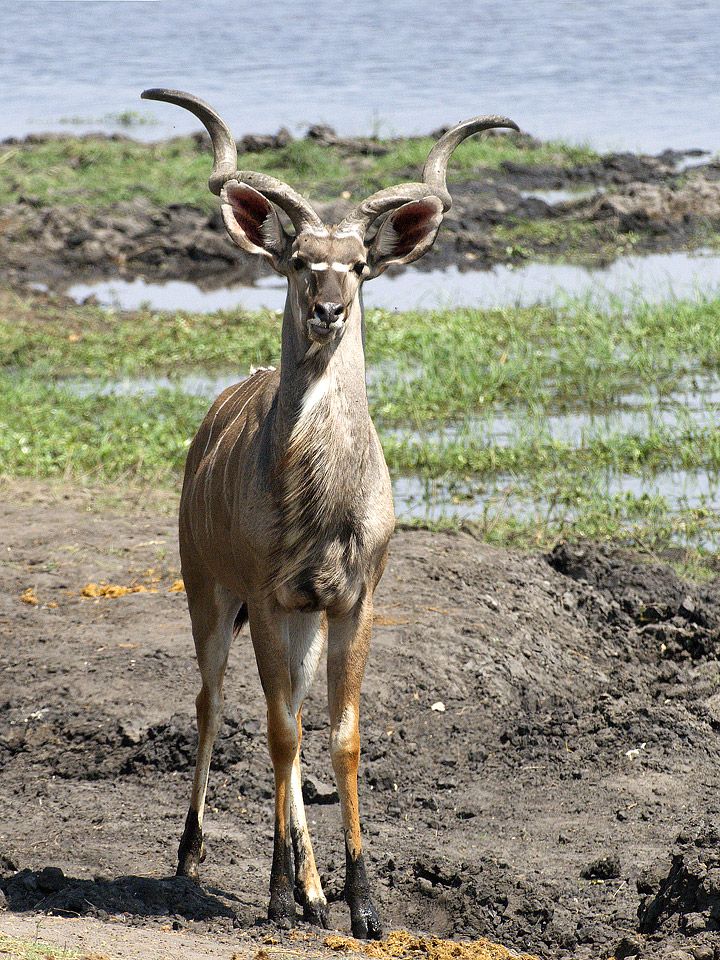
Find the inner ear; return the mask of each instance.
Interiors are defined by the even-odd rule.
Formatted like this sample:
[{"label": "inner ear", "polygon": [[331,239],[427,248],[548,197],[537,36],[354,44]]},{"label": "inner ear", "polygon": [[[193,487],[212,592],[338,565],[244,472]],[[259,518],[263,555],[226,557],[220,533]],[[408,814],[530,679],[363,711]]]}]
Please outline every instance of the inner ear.
[{"label": "inner ear", "polygon": [[232,179],[224,185],[221,195],[223,220],[230,237],[237,245],[251,253],[263,255],[270,260],[272,265],[277,267],[284,251],[287,238],[272,203],[254,188]]},{"label": "inner ear", "polygon": [[374,277],[392,263],[403,264],[417,260],[427,252],[433,244],[442,219],[443,210],[441,201],[435,197],[429,197],[422,200],[406,203],[391,213],[382,224],[371,246],[371,258]]}]

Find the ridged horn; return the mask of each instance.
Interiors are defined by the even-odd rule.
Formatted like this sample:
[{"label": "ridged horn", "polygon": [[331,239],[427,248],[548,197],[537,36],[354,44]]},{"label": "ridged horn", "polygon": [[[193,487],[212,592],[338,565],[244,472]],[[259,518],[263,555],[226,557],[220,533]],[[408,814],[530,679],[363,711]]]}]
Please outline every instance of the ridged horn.
[{"label": "ridged horn", "polygon": [[441,200],[444,213],[451,207],[452,201],[446,185],[447,164],[452,154],[459,144],[469,136],[493,128],[506,128],[518,131],[518,126],[506,117],[496,116],[483,116],[461,122],[446,132],[431,149],[423,169],[423,183],[408,183],[383,189],[361,202],[338,226],[339,231],[364,233],[377,218],[405,203],[434,196]]},{"label": "ridged horn", "polygon": [[237,170],[237,149],[235,141],[227,126],[216,111],[201,99],[185,92],[158,88],[143,91],[140,98],[169,102],[185,108],[196,116],[204,125],[210,136],[214,152],[214,164],[208,183],[211,192],[219,196],[223,186],[229,179],[235,179],[251,186],[281,208],[288,215],[297,233],[307,226],[323,229],[324,225],[307,200],[287,184],[280,180],[262,173]]}]

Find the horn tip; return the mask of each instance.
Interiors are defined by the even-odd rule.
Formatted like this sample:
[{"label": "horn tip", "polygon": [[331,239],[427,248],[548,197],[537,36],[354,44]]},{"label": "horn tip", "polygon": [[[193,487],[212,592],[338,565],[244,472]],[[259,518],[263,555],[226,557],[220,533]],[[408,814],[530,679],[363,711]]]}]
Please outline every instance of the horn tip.
[{"label": "horn tip", "polygon": [[150,88],[143,91],[140,96],[141,99],[156,100],[168,102],[174,102],[179,98],[195,99],[181,91],[164,88]]},{"label": "horn tip", "polygon": [[482,124],[486,129],[495,128],[508,128],[520,132],[519,126],[512,120],[505,116],[496,115],[490,116],[481,116],[467,122],[467,125],[476,124]]}]

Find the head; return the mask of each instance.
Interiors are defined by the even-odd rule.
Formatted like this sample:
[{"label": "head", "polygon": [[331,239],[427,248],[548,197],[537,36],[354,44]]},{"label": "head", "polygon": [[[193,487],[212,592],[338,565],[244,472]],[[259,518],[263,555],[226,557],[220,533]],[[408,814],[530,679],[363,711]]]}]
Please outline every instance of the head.
[{"label": "head", "polygon": [[[338,226],[325,226],[306,199],[283,182],[264,174],[237,170],[237,153],[234,139],[217,113],[197,97],[176,91],[154,89],[143,92],[142,97],[173,102],[193,112],[204,124],[213,142],[215,160],[209,183],[210,190],[221,197],[223,221],[232,240],[245,251],[265,258],[274,270],[287,278],[291,311],[311,343],[328,343],[340,337],[363,283],[381,274],[389,265],[409,263],[421,258],[432,246],[445,213],[452,204],[446,185],[446,166],[453,151],[465,137],[492,127],[518,128],[505,117],[479,117],[454,126],[438,140],[428,156],[420,183],[409,183],[381,190],[359,204]],[[285,230],[276,208],[283,210],[294,228],[294,235]]]},{"label": "head", "polygon": [[364,228],[346,221],[337,226],[325,226],[320,221],[297,223],[295,235],[288,233],[283,226],[273,204],[258,191],[232,178],[221,190],[223,221],[232,240],[243,249],[266,259],[274,270],[287,278],[293,312],[304,325],[309,339],[320,344],[339,337],[363,283],[383,272],[389,265],[408,263],[422,256],[433,243],[442,219],[442,203],[433,196],[403,204],[388,214],[371,240],[366,240]]}]

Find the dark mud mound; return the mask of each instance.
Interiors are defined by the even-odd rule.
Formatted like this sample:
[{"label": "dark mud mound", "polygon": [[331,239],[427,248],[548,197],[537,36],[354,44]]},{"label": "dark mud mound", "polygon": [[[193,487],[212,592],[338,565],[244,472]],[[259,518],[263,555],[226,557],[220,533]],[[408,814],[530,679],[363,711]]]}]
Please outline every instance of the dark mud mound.
[{"label": "dark mud mound", "polygon": [[454,862],[448,859],[423,857],[416,860],[413,870],[416,888],[428,913],[447,912],[452,936],[466,939],[484,937],[509,943],[524,944],[535,950],[557,943],[557,931],[552,924],[557,891],[549,884],[538,885],[515,875],[507,863],[499,858],[484,854],[477,862]]},{"label": "dark mud mound", "polygon": [[[626,247],[629,234],[634,252],[657,252],[705,242],[708,235],[720,230],[720,167],[715,161],[697,165],[689,174],[679,163],[694,151],[666,152],[656,157],[617,153],[571,167],[561,163],[541,165],[506,161],[497,168],[478,169],[472,179],[452,184],[453,204],[431,252],[416,265],[421,271],[459,264],[460,269],[481,269],[534,256],[575,256],[597,263],[598,245],[603,247],[602,259],[611,259]],[[0,208],[0,279],[12,282],[41,282],[58,288],[79,281],[119,276],[154,280],[182,279],[206,286],[254,282],[270,270],[228,241],[219,212],[180,203],[155,206],[142,196],[91,212],[77,205],[46,206],[35,196],[20,196]],[[347,170],[348,187],[366,173],[367,156],[387,154],[388,146],[380,141],[339,139],[328,127],[313,127],[307,137],[340,147]],[[286,130],[272,137],[245,137],[239,147],[257,152],[280,149],[292,140]],[[339,222],[353,207],[351,200],[339,199],[313,204],[327,223]],[[551,190],[579,191],[554,204],[533,192]],[[417,169],[397,170],[397,181],[417,179]],[[196,149],[209,155],[212,149],[199,136]],[[550,229],[538,233],[537,222],[545,222]],[[525,135],[517,142],[538,143]],[[28,138],[28,147],[42,138]]]},{"label": "dark mud mound", "polygon": [[643,897],[638,910],[640,933],[664,936],[679,931],[693,937],[698,934],[716,934],[713,940],[717,947],[715,955],[720,955],[720,946],[717,935],[720,930],[720,822],[704,822],[699,826],[686,828],[677,838],[675,851],[669,864],[666,860],[658,860],[645,872],[638,882],[638,891]]},{"label": "dark mud mound", "polygon": [[[193,718],[179,714],[143,729],[136,730],[127,722],[108,718],[89,710],[64,712],[50,708],[0,729],[0,772],[10,773],[19,769],[46,771],[53,777],[76,782],[104,781],[131,776],[154,780],[165,773],[184,774],[189,782],[194,768],[197,746],[197,727]],[[222,720],[213,751],[213,770],[228,776],[247,799],[262,801],[272,797],[272,784],[262,752],[251,749],[263,732],[262,722],[257,718],[241,719],[227,717]]]},{"label": "dark mud mound", "polygon": [[[655,563],[608,544],[579,543],[574,545],[559,543],[549,555],[547,560],[554,569],[576,581],[591,584],[612,606],[616,622],[619,614],[641,633],[651,651],[659,650],[665,659],[677,661],[711,659],[716,660],[720,655],[720,589],[716,580],[706,585],[694,584],[690,593],[687,584],[665,563]],[[601,620],[608,620],[606,611],[598,610]],[[609,625],[598,622],[597,627],[602,630]]]},{"label": "dark mud mound", "polygon": [[[720,583],[683,581],[671,566],[616,545],[561,544],[548,555],[499,549],[462,534],[399,530],[376,596],[373,647],[363,688],[360,804],[373,894],[386,927],[463,940],[483,936],[537,956],[586,960],[640,956],[647,960],[711,960],[720,938],[717,922],[718,831],[688,833],[674,854],[641,877],[642,870],[667,853],[690,811],[720,825],[717,772],[720,767]],[[109,915],[145,929],[192,922],[209,936],[240,926],[246,938],[261,936],[255,922],[266,910],[273,835],[272,774],[265,737],[266,709],[247,633],[236,639],[225,683],[226,707],[213,758],[205,823],[208,853],[197,888],[170,879],[188,803],[196,736],[193,702],[199,685],[184,597],[164,591],[96,601],[64,588],[93,581],[126,582],[140,570],[179,562],[163,553],[176,537],[174,520],[143,511],[112,516],[113,549],[108,549],[108,518],[88,512],[85,500],[15,498],[0,505],[3,542],[13,546],[0,570],[0,669],[6,681],[0,701],[1,911]],[[321,674],[305,702],[302,752],[309,822],[318,868],[330,900],[339,897],[343,882],[342,831],[329,757],[326,683]],[[37,582],[38,552],[60,570],[57,578]],[[333,903],[331,924],[349,930],[347,907]],[[41,602],[30,608],[20,597],[36,581]]]}]

